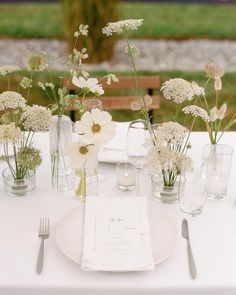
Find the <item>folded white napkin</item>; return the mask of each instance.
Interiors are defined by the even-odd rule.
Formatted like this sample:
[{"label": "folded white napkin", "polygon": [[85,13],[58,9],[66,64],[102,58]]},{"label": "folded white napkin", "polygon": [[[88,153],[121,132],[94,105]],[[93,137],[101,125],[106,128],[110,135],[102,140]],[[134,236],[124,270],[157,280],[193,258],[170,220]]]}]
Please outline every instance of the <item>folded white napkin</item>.
[{"label": "folded white napkin", "polygon": [[153,260],[150,242],[146,199],[143,197],[131,197],[123,198],[88,197],[86,201],[83,250],[82,265],[82,270],[120,271],[131,271],[150,270],[154,269],[154,265]]}]

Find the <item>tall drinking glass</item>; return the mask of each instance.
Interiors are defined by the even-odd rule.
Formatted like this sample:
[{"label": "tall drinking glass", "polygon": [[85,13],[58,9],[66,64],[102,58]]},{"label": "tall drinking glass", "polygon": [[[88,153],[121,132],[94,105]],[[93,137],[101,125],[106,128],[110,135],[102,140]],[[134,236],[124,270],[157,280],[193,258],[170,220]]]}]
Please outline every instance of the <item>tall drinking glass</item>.
[{"label": "tall drinking glass", "polygon": [[101,100],[94,98],[89,98],[91,99],[86,99],[83,103],[85,110],[86,111],[91,111],[93,109],[98,109],[102,111],[103,111],[102,102]]},{"label": "tall drinking glass", "polygon": [[143,167],[146,155],[147,155],[147,145],[145,145],[146,141],[150,137],[149,132],[148,126],[148,122],[144,120],[137,120],[130,123],[127,133],[126,144],[126,153],[130,161],[136,168],[136,194],[139,195],[140,193],[140,172]]}]

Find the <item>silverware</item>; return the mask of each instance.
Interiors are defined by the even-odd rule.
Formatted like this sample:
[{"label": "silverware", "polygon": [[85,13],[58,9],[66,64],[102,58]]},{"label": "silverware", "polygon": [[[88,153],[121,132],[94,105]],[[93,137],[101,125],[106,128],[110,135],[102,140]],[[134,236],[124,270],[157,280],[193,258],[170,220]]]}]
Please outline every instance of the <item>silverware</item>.
[{"label": "silverware", "polygon": [[189,233],[188,223],[186,219],[183,219],[182,224],[182,234],[183,238],[185,238],[187,242],[188,255],[189,265],[190,273],[192,278],[195,279],[196,279],[197,275],[196,265],[195,264],[192,251],[191,246],[190,240]]},{"label": "silverware", "polygon": [[37,274],[41,274],[43,268],[44,252],[44,240],[48,238],[49,236],[49,218],[41,218],[40,220],[39,233],[38,235],[41,240],[38,256],[37,265],[37,269],[36,267]]}]

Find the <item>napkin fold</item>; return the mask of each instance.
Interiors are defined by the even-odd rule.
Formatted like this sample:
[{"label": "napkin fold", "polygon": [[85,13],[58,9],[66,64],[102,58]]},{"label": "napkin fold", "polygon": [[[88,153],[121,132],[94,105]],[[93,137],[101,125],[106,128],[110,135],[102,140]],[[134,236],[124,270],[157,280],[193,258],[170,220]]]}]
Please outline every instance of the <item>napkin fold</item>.
[{"label": "napkin fold", "polygon": [[125,198],[113,197],[88,197],[86,201],[83,250],[82,262],[81,266],[83,270],[118,271],[130,271],[153,270],[154,266],[150,242],[148,216],[147,215],[147,205],[146,198],[142,197],[129,197]]}]

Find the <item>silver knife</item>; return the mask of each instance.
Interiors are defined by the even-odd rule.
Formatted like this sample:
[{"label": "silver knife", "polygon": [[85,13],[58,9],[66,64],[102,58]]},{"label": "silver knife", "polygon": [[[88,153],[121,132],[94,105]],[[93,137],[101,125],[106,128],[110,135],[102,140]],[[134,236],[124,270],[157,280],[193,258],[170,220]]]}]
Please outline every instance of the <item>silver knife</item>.
[{"label": "silver knife", "polygon": [[189,262],[189,266],[191,277],[194,279],[196,279],[197,275],[197,272],[195,263],[192,252],[190,240],[189,236],[189,232],[188,223],[186,219],[183,219],[182,224],[182,234],[183,238],[185,238],[187,242],[188,258]]}]

